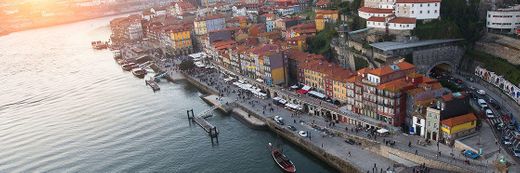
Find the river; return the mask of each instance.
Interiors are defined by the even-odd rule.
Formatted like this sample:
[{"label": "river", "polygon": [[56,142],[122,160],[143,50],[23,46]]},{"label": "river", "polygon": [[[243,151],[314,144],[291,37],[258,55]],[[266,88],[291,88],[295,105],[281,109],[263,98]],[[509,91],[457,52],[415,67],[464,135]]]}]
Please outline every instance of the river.
[{"label": "river", "polygon": [[112,17],[108,17],[63,25],[14,33],[0,38],[0,172],[249,172],[281,172],[271,158],[266,146],[269,141],[283,144],[284,151],[295,163],[299,172],[335,172],[330,167],[268,131],[252,130],[231,116],[218,112],[208,120],[220,128],[219,145],[212,146],[209,138],[199,126],[189,126],[185,110],[193,108],[196,114],[210,107],[198,97],[203,94],[186,82],[168,83],[164,82],[160,83],[161,91],[154,93],[145,85],[143,80],[123,71],[114,61],[109,51],[95,51],[90,48],[90,42],[96,40],[108,40],[110,32],[108,24]]}]

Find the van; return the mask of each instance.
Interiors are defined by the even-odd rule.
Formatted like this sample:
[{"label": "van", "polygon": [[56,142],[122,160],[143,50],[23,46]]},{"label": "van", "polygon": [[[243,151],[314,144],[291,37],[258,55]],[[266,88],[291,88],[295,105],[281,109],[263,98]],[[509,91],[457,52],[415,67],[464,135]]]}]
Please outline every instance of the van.
[{"label": "van", "polygon": [[483,99],[478,99],[477,101],[480,107],[483,109],[488,107],[487,102]]},{"label": "van", "polygon": [[485,113],[488,118],[494,118],[495,117],[493,112],[489,109],[487,109],[486,108]]}]

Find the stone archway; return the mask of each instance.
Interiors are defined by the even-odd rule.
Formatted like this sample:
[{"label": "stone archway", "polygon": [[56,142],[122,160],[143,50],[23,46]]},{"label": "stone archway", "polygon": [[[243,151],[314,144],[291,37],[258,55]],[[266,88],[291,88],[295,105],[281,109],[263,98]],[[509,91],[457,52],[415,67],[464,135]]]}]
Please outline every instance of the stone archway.
[{"label": "stone archway", "polygon": [[456,67],[450,62],[446,61],[441,61],[429,67],[427,74],[428,76],[437,75],[442,72],[450,73],[454,72]]}]

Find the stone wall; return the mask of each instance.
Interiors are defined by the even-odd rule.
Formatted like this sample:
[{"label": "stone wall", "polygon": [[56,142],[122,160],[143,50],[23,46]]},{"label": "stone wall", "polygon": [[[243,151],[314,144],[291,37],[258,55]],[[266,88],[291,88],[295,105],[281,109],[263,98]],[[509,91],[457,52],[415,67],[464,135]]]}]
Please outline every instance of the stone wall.
[{"label": "stone wall", "polygon": [[201,90],[206,93],[209,94],[219,95],[219,92],[213,88],[210,87],[198,81],[194,78],[190,76],[183,73],[183,75],[187,78],[185,79],[193,85],[194,85]]},{"label": "stone wall", "polygon": [[515,65],[520,65],[520,40],[505,36],[489,33],[487,33],[480,41],[476,43],[475,48],[477,50],[479,50],[500,58],[504,59],[511,63]]},{"label": "stone wall", "polygon": [[413,52],[413,64],[416,65],[417,71],[418,73],[425,74],[429,72],[433,67],[439,64],[445,63],[450,65],[453,70],[457,69],[464,52],[463,48],[459,46],[443,46],[445,47],[431,48],[432,49],[418,50]]},{"label": "stone wall", "polygon": [[392,157],[392,155],[411,162],[419,163],[423,163],[428,167],[442,170],[446,170],[450,172],[469,172],[469,171],[459,167],[447,163],[434,160],[428,159],[422,156],[418,155],[386,146],[382,145],[377,146],[379,147],[373,147],[372,149],[377,153],[385,157]]},{"label": "stone wall", "polygon": [[338,157],[328,153],[320,147],[316,146],[307,140],[296,135],[285,128],[281,127],[277,124],[271,119],[261,116],[252,111],[251,111],[239,104],[236,104],[237,106],[245,111],[251,115],[265,122],[270,130],[276,133],[287,140],[293,143],[314,156],[328,164],[330,166],[341,172],[348,173],[353,173],[360,172],[362,169]]}]

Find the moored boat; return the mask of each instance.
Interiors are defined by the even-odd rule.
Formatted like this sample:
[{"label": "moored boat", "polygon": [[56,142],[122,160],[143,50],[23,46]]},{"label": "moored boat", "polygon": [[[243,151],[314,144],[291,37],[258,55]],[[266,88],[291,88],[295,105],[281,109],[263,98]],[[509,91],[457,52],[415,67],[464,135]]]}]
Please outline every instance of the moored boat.
[{"label": "moored boat", "polygon": [[295,166],[292,161],[288,159],[288,157],[283,154],[279,149],[275,147],[270,143],[269,142],[269,147],[271,150],[271,154],[273,158],[273,159],[281,169],[285,171],[285,172],[292,173],[296,172],[296,170]]},{"label": "moored boat", "polygon": [[104,49],[108,48],[108,43],[105,43],[101,41],[93,41],[92,43],[91,41],[92,48],[98,50]]},{"label": "moored boat", "polygon": [[138,66],[134,63],[128,63],[121,65],[122,69],[126,71],[128,71],[132,70],[132,69],[137,67]]},{"label": "moored boat", "polygon": [[140,78],[144,78],[145,74],[146,76],[147,71],[145,69],[141,68],[135,68],[133,69],[132,70],[132,74],[137,77]]}]

